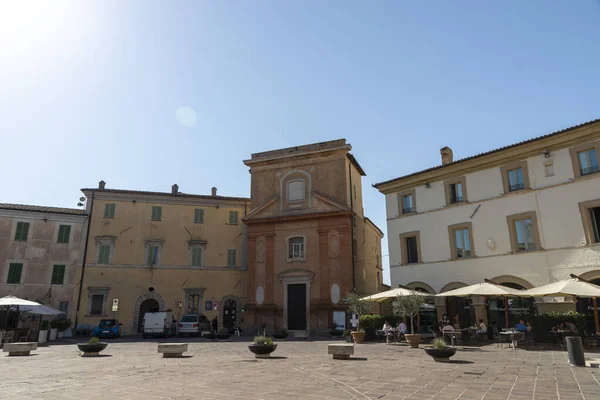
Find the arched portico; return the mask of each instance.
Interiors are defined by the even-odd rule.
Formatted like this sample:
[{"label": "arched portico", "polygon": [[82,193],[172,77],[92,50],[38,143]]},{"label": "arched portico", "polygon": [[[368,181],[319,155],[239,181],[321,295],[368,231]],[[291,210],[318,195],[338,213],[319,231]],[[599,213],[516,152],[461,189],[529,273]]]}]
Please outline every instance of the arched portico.
[{"label": "arched portico", "polygon": [[155,300],[159,306],[159,310],[163,311],[165,308],[165,303],[161,295],[155,291],[150,292],[146,292],[145,294],[140,295],[136,301],[134,308],[133,325],[132,329],[132,333],[137,333],[139,325],[140,315],[140,309],[143,302],[150,299]]}]

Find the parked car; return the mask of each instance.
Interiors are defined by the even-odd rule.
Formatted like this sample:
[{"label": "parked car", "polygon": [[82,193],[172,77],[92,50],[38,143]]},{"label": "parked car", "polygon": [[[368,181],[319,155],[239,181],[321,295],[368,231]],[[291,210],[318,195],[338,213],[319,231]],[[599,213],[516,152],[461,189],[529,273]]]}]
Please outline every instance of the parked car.
[{"label": "parked car", "polygon": [[211,327],[210,322],[207,317],[203,315],[193,314],[186,314],[181,317],[177,328],[177,332],[179,336],[186,335],[199,336],[206,332],[211,332]]},{"label": "parked car", "polygon": [[168,337],[174,335],[176,332],[176,327],[177,323],[170,311],[164,312],[148,312],[144,315],[143,324],[143,337],[145,338],[151,336],[161,336]]},{"label": "parked car", "polygon": [[114,319],[102,319],[98,324],[93,331],[93,336],[100,338],[119,338],[121,334],[121,324],[118,320]]}]

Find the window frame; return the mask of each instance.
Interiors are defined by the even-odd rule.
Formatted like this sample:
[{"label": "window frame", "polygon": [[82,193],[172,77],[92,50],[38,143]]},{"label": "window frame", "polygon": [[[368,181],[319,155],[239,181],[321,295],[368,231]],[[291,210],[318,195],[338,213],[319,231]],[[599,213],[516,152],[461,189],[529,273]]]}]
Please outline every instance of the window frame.
[{"label": "window frame", "polygon": [[[227,251],[227,259],[226,263],[228,268],[233,268],[237,267],[237,248],[228,248]],[[233,263],[229,262],[231,261],[231,254],[233,254]]]},{"label": "window frame", "polygon": [[[286,181],[286,203],[301,203],[305,201],[306,199],[306,184],[305,179],[301,178],[295,178],[288,181]],[[290,197],[290,185],[299,181],[302,185],[302,197],[297,199],[291,200]]]},{"label": "window frame", "polygon": [[[446,201],[446,206],[450,206],[468,203],[467,195],[466,182],[466,176],[461,176],[444,182],[445,193]],[[451,185],[459,183],[462,185],[462,200],[459,202],[451,202],[452,194]]]},{"label": "window frame", "polygon": [[579,161],[578,153],[591,149],[595,149],[597,158],[599,158],[599,165],[600,163],[600,140],[589,142],[572,147],[569,150],[573,167],[574,175],[576,179],[591,176],[597,176],[597,174],[600,174],[600,171],[584,175],[581,174],[581,169]]},{"label": "window frame", "polygon": [[[405,266],[422,264],[423,262],[421,253],[420,238],[420,231],[414,231],[410,232],[406,232],[399,235],[400,240],[401,258],[401,265]],[[408,255],[406,243],[406,239],[411,237],[416,237],[417,247],[417,255],[418,259],[417,263],[408,263]]]},{"label": "window frame", "polygon": [[[88,292],[87,313],[85,316],[103,317],[106,316],[108,295],[111,287],[88,287]],[[91,314],[92,308],[92,300],[94,295],[99,295],[103,296],[101,314]]]},{"label": "window frame", "polygon": [[[416,201],[416,190],[414,189],[410,189],[412,190],[409,190],[397,193],[398,215],[400,217],[408,216],[416,214],[416,210],[417,206]],[[413,208],[411,212],[405,213],[403,207],[403,200],[402,202],[403,197],[404,197],[409,195],[413,196],[412,197],[412,202]]]},{"label": "window frame", "polygon": [[[237,210],[229,210],[229,225],[239,225],[239,211]],[[235,218],[231,218],[234,216],[235,214]]]},{"label": "window frame", "polygon": [[[162,206],[152,206],[151,219],[151,221],[159,222],[162,221]],[[155,210],[159,210],[158,211],[156,216]]]},{"label": "window frame", "polygon": [[[116,238],[112,237],[108,237],[104,236],[105,237],[96,237],[96,256],[95,261],[96,265],[111,265],[114,253],[114,249]],[[109,246],[108,261],[107,263],[101,263],[100,261],[101,251],[101,246]]]},{"label": "window frame", "polygon": [[[6,285],[18,285],[23,284],[24,270],[25,263],[21,262],[11,261],[8,262],[8,267],[6,268],[7,272],[6,278],[5,279]],[[18,282],[10,282],[9,280],[11,276],[11,267],[14,265],[19,265],[20,267],[20,271],[19,278]]]},{"label": "window frame", "polygon": [[589,209],[600,207],[600,199],[596,199],[579,203],[580,213],[581,213],[584,230],[586,242],[587,245],[595,245],[600,244],[600,241],[595,243],[591,218],[589,214]]},{"label": "window frame", "polygon": [[[144,252],[144,266],[149,267],[156,267],[162,265],[160,264],[162,252],[162,242],[158,241],[147,241],[146,243],[145,241]],[[149,262],[148,256],[150,247],[157,247],[158,251],[156,257],[155,263],[151,264]]]},{"label": "window frame", "polygon": [[[293,235],[295,236],[290,236],[286,238],[286,262],[305,261],[306,261],[306,244],[307,240],[306,236],[302,235]],[[290,245],[291,247],[290,241],[293,239],[302,239],[302,256],[300,257],[290,257]]]},{"label": "window frame", "polygon": [[[528,212],[506,216],[509,232],[511,247],[512,254],[530,253],[543,250],[538,226],[537,215],[535,211]],[[531,250],[519,250],[518,245],[517,234],[515,222],[521,220],[525,220],[530,219],[532,220],[534,239],[534,243],[537,249]]]},{"label": "window frame", "polygon": [[[68,224],[59,224],[58,227],[57,237],[56,240],[56,244],[70,244],[70,240],[72,231],[72,225]],[[66,241],[61,241],[61,228],[68,228],[68,234],[66,238]],[[63,231],[63,235],[64,237],[64,233]]]},{"label": "window frame", "polygon": [[[16,221],[15,228],[15,230],[12,236],[13,242],[23,242],[25,243],[29,241],[29,234],[31,227],[31,222],[27,221]],[[17,238],[17,234],[19,231],[19,224],[23,224],[27,226],[27,233],[24,240],[21,238]],[[22,235],[22,230],[21,232],[21,237]]]},{"label": "window frame", "polygon": [[[451,254],[451,259],[456,260],[471,259],[476,257],[475,252],[473,236],[472,223],[470,222],[464,222],[466,223],[461,223],[450,225],[448,227],[449,238]],[[455,232],[459,230],[463,230],[468,229],[468,238],[470,242],[470,250],[471,254],[470,256],[458,257],[455,236]]]},{"label": "window frame", "polygon": [[[515,193],[525,191],[531,188],[529,178],[528,169],[528,165],[526,160],[502,166],[501,169],[502,179],[503,181],[504,195],[511,193]],[[513,170],[520,168],[522,171],[524,187],[522,189],[512,190],[511,192],[510,188],[509,171]]]},{"label": "window frame", "polygon": [[[57,285],[65,285],[65,281],[67,269],[65,264],[53,264],[53,266],[51,276],[50,284],[54,286]],[[55,276],[60,276],[55,273],[55,271],[57,267],[62,267],[62,280],[58,283],[54,281]]]},{"label": "window frame", "polygon": [[195,224],[204,224],[204,208],[197,208],[195,209],[194,210],[194,216],[193,220]]}]

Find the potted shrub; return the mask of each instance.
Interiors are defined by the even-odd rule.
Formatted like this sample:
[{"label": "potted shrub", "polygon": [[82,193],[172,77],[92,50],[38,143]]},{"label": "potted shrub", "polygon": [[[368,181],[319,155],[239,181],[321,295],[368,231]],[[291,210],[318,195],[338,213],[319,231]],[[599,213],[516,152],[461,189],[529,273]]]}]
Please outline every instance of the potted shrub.
[{"label": "potted shrub", "polygon": [[107,347],[108,343],[104,342],[100,342],[97,337],[92,337],[88,342],[82,343],[77,344],[78,348],[83,352],[82,357],[95,357],[100,355],[98,354]]},{"label": "potted shrub", "polygon": [[337,330],[337,325],[336,323],[332,323],[330,327],[329,334],[334,337],[339,337],[343,335],[343,331],[338,329]]},{"label": "potted shrub", "polygon": [[289,334],[288,333],[287,329],[284,327],[277,332],[273,332],[272,337],[279,340],[283,340],[287,338]]},{"label": "potted shrub", "polygon": [[269,358],[271,353],[276,350],[278,344],[274,344],[270,337],[260,336],[255,336],[254,339],[254,344],[247,345],[250,351],[255,354],[255,358]]},{"label": "potted shrub", "polygon": [[60,339],[64,337],[65,335],[65,331],[66,331],[70,328],[71,324],[71,320],[67,319],[60,319],[58,325],[57,329],[58,329],[57,337]]},{"label": "potted shrub", "polygon": [[370,312],[372,307],[372,302],[367,300],[361,300],[361,296],[353,292],[349,292],[346,296],[345,301],[348,306],[348,310],[352,313],[356,314],[359,321],[356,326],[356,330],[351,333],[353,339],[355,343],[364,343],[365,334],[364,330],[360,330],[360,315],[366,314]]},{"label": "potted shrub", "polygon": [[219,340],[226,340],[230,338],[232,336],[226,328],[221,328],[217,334],[216,333],[216,338]]},{"label": "potted shrub", "polygon": [[41,322],[40,329],[38,336],[38,343],[46,343],[48,334],[49,322],[47,321],[42,320]]},{"label": "potted shrub", "polygon": [[397,296],[393,303],[394,314],[401,316],[410,318],[411,334],[404,334],[411,348],[418,348],[421,340],[421,336],[419,333],[415,334],[413,320],[415,316],[419,313],[420,309],[424,303],[424,296],[417,294],[411,294],[403,296]]},{"label": "potted shrub", "polygon": [[424,347],[425,352],[430,356],[437,362],[448,362],[450,358],[457,352],[457,348],[448,346],[445,341],[441,338],[437,338],[432,342],[432,346]]},{"label": "potted shrub", "polygon": [[56,340],[57,336],[59,321],[58,319],[55,319],[50,322],[50,331],[49,340],[51,341]]},{"label": "potted shrub", "polygon": [[351,330],[344,330],[343,333],[344,339],[345,337],[346,342],[352,342]]}]

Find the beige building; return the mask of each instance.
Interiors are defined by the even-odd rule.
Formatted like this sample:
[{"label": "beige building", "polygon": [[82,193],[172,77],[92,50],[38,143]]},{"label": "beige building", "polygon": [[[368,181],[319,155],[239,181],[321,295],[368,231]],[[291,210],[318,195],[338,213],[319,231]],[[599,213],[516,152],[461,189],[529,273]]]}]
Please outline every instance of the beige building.
[{"label": "beige building", "polygon": [[244,220],[248,227],[248,304],[245,315],[249,325],[258,326],[264,322],[270,330],[285,327],[291,331],[311,331],[326,330],[335,321],[347,324],[343,299],[346,293],[353,290],[366,294],[380,291],[382,287],[381,240],[384,234],[363,214],[361,178],[366,174],[350,152],[351,146],[343,139],[338,140],[252,154],[251,159],[245,161],[251,172],[251,210]]},{"label": "beige building", "polygon": [[84,210],[10,204],[0,204],[0,297],[11,295],[34,301],[38,301],[64,311],[70,318],[74,312],[72,301],[75,284],[76,266],[81,263],[81,244],[84,236],[82,229],[86,216]]},{"label": "beige building", "polygon": [[[170,193],[107,189],[101,181],[98,189],[81,189],[87,198],[86,207],[91,219],[85,263],[78,271],[77,280],[81,279],[81,295],[77,291],[74,298],[78,308],[78,323],[96,324],[100,319],[114,317],[123,323],[122,334],[139,333],[145,312],[156,310],[172,310],[175,318],[188,312],[199,312],[211,319],[217,315],[220,326],[229,327],[236,323],[242,324],[241,310],[246,296],[246,231],[242,219],[248,211],[249,199],[220,196],[214,187],[211,195],[193,195],[180,192],[175,184]],[[112,311],[114,302],[118,302],[117,311]]]}]

